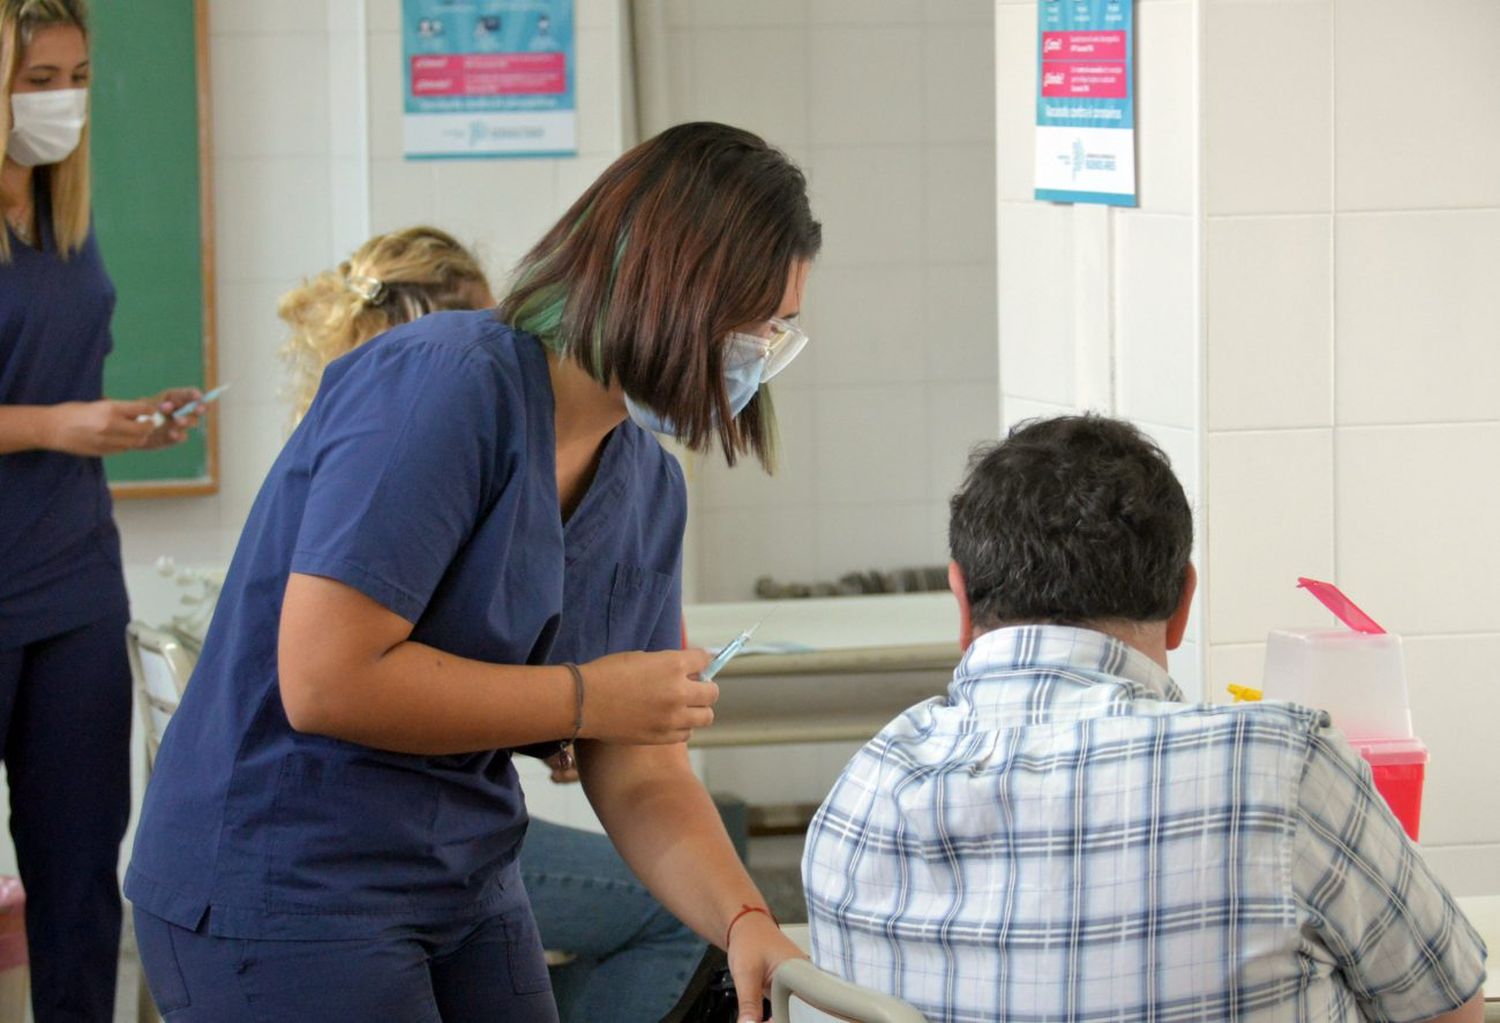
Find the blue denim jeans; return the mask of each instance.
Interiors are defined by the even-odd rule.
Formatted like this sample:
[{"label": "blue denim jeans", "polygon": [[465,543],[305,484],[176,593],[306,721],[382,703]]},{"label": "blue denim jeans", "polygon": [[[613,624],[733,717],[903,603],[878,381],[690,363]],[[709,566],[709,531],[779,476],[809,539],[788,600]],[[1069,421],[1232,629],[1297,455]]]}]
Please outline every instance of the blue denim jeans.
[{"label": "blue denim jeans", "polygon": [[707,945],[657,902],[625,864],[606,836],[532,819],[522,850],[521,871],[545,948],[575,954],[576,960],[551,972],[560,1017],[566,1023],[607,1020],[617,1023],[656,1023],[676,1004]]}]

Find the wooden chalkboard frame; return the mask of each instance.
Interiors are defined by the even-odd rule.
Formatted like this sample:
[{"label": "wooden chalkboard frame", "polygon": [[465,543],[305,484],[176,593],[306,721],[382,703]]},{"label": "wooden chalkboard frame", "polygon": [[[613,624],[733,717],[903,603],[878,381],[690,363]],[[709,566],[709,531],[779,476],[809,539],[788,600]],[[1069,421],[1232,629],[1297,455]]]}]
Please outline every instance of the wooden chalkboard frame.
[{"label": "wooden chalkboard frame", "polygon": [[[213,152],[209,19],[208,0],[194,0],[195,72],[197,87],[198,156],[200,176],[200,239],[203,303],[203,387],[205,391],[217,386],[217,318],[214,227]],[[115,499],[142,499],[213,495],[220,491],[219,416],[215,413],[205,417],[205,476],[192,480],[133,481],[110,483],[110,489]]]}]

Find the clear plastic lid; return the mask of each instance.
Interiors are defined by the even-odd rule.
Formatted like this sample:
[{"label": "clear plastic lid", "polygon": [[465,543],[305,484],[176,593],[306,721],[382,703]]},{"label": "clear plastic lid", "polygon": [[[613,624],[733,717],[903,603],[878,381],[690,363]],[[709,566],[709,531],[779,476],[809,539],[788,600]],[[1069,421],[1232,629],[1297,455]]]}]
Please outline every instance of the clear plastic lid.
[{"label": "clear plastic lid", "polygon": [[1373,766],[1399,766],[1415,764],[1426,764],[1429,760],[1429,750],[1420,740],[1413,738],[1365,738],[1351,741],[1351,745],[1368,762]]}]

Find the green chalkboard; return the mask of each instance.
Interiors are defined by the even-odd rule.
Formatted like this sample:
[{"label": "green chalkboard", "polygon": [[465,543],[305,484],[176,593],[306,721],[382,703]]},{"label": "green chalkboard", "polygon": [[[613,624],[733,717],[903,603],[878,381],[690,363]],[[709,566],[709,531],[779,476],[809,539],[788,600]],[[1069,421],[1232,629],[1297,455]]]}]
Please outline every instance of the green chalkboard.
[{"label": "green chalkboard", "polygon": [[[214,386],[214,348],[206,13],[204,0],[91,0],[91,52],[93,76],[90,125],[95,226],[102,253],[119,295],[113,325],[115,348],[105,368],[106,395],[118,398],[146,397],[170,386]],[[217,488],[215,417],[207,425],[175,449],[119,455],[106,460],[107,475],[117,496],[156,496],[214,492]]]}]

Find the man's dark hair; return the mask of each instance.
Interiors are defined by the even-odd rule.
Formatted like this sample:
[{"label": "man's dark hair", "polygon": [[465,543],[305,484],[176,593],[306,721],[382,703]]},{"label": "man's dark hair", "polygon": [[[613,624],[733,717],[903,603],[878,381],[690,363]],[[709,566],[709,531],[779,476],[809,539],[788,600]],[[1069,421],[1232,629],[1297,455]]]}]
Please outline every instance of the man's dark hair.
[{"label": "man's dark hair", "polygon": [[1129,423],[1093,414],[1027,421],[1016,426],[1003,442],[975,451],[964,482],[950,502],[950,553],[964,574],[973,621],[979,629],[1026,623],[1082,624],[1096,620],[1161,621],[1171,617],[1181,598],[1193,542],[1192,512],[1164,451]]}]

